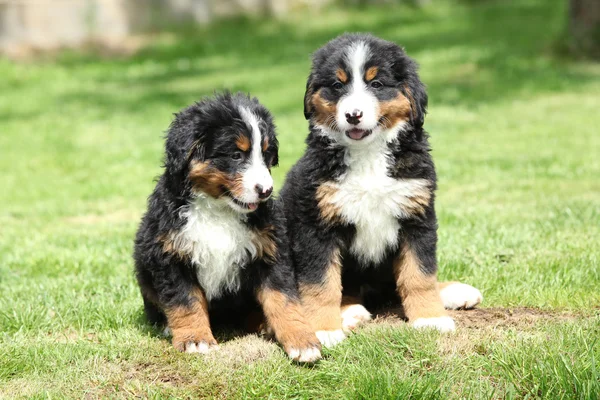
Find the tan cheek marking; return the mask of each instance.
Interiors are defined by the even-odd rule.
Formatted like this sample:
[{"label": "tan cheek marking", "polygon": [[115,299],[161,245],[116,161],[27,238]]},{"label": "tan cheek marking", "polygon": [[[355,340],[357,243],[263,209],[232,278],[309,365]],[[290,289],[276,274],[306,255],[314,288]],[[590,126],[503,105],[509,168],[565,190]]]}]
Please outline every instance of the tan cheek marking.
[{"label": "tan cheek marking", "polygon": [[405,315],[411,322],[419,318],[428,318],[446,316],[447,314],[442,303],[437,283],[437,278],[435,274],[430,275],[426,275],[422,272],[420,267],[421,263],[414,251],[406,244],[404,244],[400,253],[394,261],[394,271],[397,287],[397,291],[401,299]]},{"label": "tan cheek marking", "polygon": [[336,71],[336,76],[339,80],[341,82],[345,84],[346,82],[347,84],[348,77],[346,73],[343,69],[339,68]]},{"label": "tan cheek marking", "polygon": [[320,90],[312,96],[311,101],[314,108],[314,112],[313,114],[315,121],[321,124],[326,125],[330,124],[335,123],[335,118],[337,111],[337,105],[326,100],[321,97]]},{"label": "tan cheek marking", "polygon": [[338,190],[335,186],[329,183],[323,183],[316,189],[316,198],[321,217],[327,224],[333,224],[340,223],[342,218],[338,206],[333,203],[333,200]]},{"label": "tan cheek marking", "polygon": [[243,152],[247,152],[250,148],[251,145],[250,140],[247,136],[243,135],[239,135],[241,136],[238,136],[235,143],[239,150]]},{"label": "tan cheek marking", "polygon": [[255,228],[254,227],[252,241],[256,248],[259,258],[263,258],[270,264],[275,263],[277,254],[277,246],[274,233],[276,228],[272,225],[268,225],[261,229]]},{"label": "tan cheek marking", "polygon": [[334,330],[341,329],[341,314],[340,314],[342,295],[341,272],[342,265],[339,249],[335,249],[331,255],[331,259],[323,278],[323,281],[317,284],[300,284],[299,288],[303,304],[305,308],[307,316],[315,331],[322,330]]},{"label": "tan cheek marking", "polygon": [[292,350],[298,350],[313,347],[321,348],[320,344],[306,317],[304,310],[300,302],[289,298],[277,290],[267,288],[263,288],[258,291],[257,299],[262,306],[268,327],[272,330],[276,338],[288,353]]},{"label": "tan cheek marking", "polygon": [[184,351],[186,342],[205,342],[210,345],[216,345],[217,343],[213,336],[210,326],[207,301],[202,291],[198,288],[194,288],[189,292],[190,304],[187,306],[178,306],[166,309],[164,310],[167,317],[168,325],[172,332],[173,336],[173,346],[179,350]]},{"label": "tan cheek marking", "polygon": [[378,72],[378,67],[374,66],[368,69],[365,74],[365,80],[368,82],[374,79],[376,76]]},{"label": "tan cheek marking", "polygon": [[406,97],[399,93],[397,97],[392,100],[380,103],[380,120],[383,119],[382,124],[385,129],[389,129],[402,121],[407,121],[410,119],[411,111],[411,106],[410,102]]},{"label": "tan cheek marking", "polygon": [[237,177],[233,179],[228,175],[211,166],[206,162],[192,162],[188,176],[193,186],[193,189],[201,191],[215,198],[220,197],[224,192],[224,190],[231,190],[236,185]]}]

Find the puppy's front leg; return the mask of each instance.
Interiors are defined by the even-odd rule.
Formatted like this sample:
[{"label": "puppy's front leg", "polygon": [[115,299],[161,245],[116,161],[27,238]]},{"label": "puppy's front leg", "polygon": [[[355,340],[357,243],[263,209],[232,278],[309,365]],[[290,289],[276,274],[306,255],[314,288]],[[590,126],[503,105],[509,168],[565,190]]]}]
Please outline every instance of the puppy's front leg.
[{"label": "puppy's front leg", "polygon": [[298,271],[299,285],[300,294],[305,311],[321,343],[326,347],[332,347],[345,339],[345,335],[342,329],[342,318],[340,312],[342,300],[341,267],[341,258],[339,250],[336,246],[327,256],[323,265],[319,264],[319,260],[315,260],[315,264],[309,269]]},{"label": "puppy's front leg", "polygon": [[266,285],[259,289],[257,297],[263,309],[267,324],[272,330],[278,342],[282,345],[289,357],[296,361],[303,362],[314,362],[321,358],[320,350],[321,346],[310,325],[307,321],[298,296],[292,288],[289,288],[291,293],[285,295],[282,291],[271,288]]},{"label": "puppy's front leg", "polygon": [[197,287],[187,288],[187,295],[179,296],[169,302],[169,306],[165,308],[165,313],[167,317],[167,322],[173,336],[172,343],[176,349],[190,353],[206,353],[214,349],[218,348],[217,342],[213,336],[210,326],[207,301],[201,289]]},{"label": "puppy's front leg", "polygon": [[442,332],[455,331],[455,324],[452,318],[447,315],[439,293],[436,274],[437,268],[435,250],[435,231],[424,232],[420,235],[405,239],[400,251],[394,262],[394,271],[398,293],[401,299],[405,315],[414,328],[435,328]]}]

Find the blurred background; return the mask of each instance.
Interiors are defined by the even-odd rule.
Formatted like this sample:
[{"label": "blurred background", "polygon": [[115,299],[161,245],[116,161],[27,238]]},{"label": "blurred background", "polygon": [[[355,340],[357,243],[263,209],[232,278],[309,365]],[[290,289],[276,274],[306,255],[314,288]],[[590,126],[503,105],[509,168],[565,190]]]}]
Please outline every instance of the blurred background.
[{"label": "blurred background", "polygon": [[[92,43],[123,51],[131,51],[141,44],[131,39],[137,34],[172,28],[176,24],[198,24],[205,25],[215,21],[241,16],[281,18],[305,9],[316,12],[335,3],[342,8],[356,6],[366,7],[404,4],[417,7],[431,4],[434,0],[226,0],[0,0],[0,50],[11,56],[24,56],[31,52],[80,46]],[[567,39],[570,49],[584,54],[599,57],[600,3],[595,0],[564,0],[569,6],[569,35]],[[475,6],[490,0],[471,0],[466,2]]]}]

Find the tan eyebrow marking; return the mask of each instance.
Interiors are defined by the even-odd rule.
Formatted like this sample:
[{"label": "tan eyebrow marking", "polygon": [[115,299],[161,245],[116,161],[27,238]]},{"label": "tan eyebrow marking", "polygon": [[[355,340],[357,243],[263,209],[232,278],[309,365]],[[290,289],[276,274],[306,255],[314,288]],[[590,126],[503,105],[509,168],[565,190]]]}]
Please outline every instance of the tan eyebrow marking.
[{"label": "tan eyebrow marking", "polygon": [[365,74],[365,78],[367,82],[373,80],[376,76],[378,72],[378,68],[377,66],[373,66],[368,69]]},{"label": "tan eyebrow marking", "polygon": [[347,83],[348,77],[346,73],[343,69],[339,68],[336,71],[336,75],[339,80],[343,83]]},{"label": "tan eyebrow marking", "polygon": [[248,137],[244,135],[239,135],[236,140],[236,145],[241,151],[245,152],[249,150],[251,145],[250,141]]}]

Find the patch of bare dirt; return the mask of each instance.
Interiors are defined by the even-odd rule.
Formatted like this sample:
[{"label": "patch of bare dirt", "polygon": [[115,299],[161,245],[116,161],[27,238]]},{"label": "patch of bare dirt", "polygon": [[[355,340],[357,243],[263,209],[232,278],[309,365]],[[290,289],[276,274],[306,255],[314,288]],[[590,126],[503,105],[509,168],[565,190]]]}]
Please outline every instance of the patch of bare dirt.
[{"label": "patch of bare dirt", "polygon": [[565,321],[577,319],[577,315],[569,312],[546,310],[542,310],[534,308],[477,308],[470,310],[466,310],[450,311],[450,314],[460,326],[476,329],[491,327],[517,327],[530,326],[547,321]]},{"label": "patch of bare dirt", "polygon": [[[458,326],[473,329],[515,327],[520,328],[531,327],[540,323],[548,321],[563,321],[574,320],[578,318],[577,314],[564,311],[544,310],[526,307],[506,308],[492,307],[494,308],[477,308],[469,310],[453,310],[448,313],[454,318]],[[396,323],[405,321],[401,309],[383,310],[376,314],[375,322]]]}]

